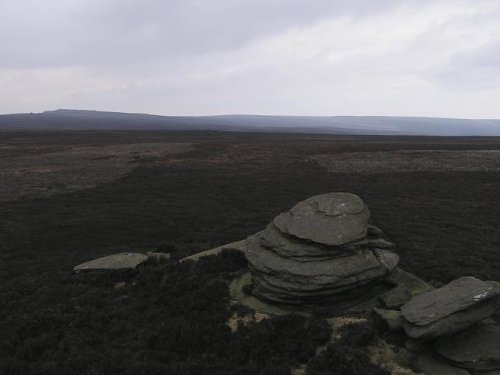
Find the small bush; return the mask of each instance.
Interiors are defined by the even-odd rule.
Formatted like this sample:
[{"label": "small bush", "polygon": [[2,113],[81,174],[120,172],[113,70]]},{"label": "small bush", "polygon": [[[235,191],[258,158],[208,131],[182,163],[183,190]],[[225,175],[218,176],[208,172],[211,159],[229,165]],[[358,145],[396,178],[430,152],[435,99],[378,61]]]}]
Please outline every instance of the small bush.
[{"label": "small bush", "polygon": [[359,347],[364,347],[372,344],[377,337],[377,332],[370,322],[367,323],[355,324],[345,326],[340,330],[341,336],[341,343],[346,346]]},{"label": "small bush", "polygon": [[319,356],[312,360],[307,369],[306,375],[389,375],[389,372],[378,367],[371,362],[365,350],[352,346],[338,343],[328,345],[328,347]]},{"label": "small bush", "polygon": [[[101,273],[95,278],[91,274],[69,275],[64,288],[65,298],[12,320],[0,322],[1,341],[0,346],[0,371],[1,375],[60,374],[104,374],[108,375],[165,374],[234,374],[249,375],[258,374],[289,375],[291,367],[311,360],[318,345],[326,343],[330,336],[331,330],[325,321],[296,315],[276,317],[239,329],[234,335],[226,324],[234,310],[229,307],[229,281],[246,266],[246,260],[240,252],[224,251],[218,255],[181,263],[142,267],[134,274],[126,274],[125,286],[119,289],[112,288],[118,275]],[[40,296],[41,300],[50,300],[50,296]]]},{"label": "small bush", "polygon": [[370,321],[366,323],[350,324],[339,329],[340,337],[338,341],[327,346],[326,350],[312,360],[307,369],[307,375],[388,375],[388,372],[380,368],[371,362],[367,350],[367,346],[373,344],[377,338],[377,333]]},{"label": "small bush", "polygon": [[280,316],[265,320],[258,324],[254,324],[247,327],[240,327],[236,333],[236,346],[231,354],[239,362],[246,362],[257,363],[260,367],[267,363],[278,365],[284,363],[295,366],[306,362],[315,355],[315,351],[317,347],[324,344],[330,339],[331,329],[326,321],[315,318],[308,318],[298,315],[290,315]]}]

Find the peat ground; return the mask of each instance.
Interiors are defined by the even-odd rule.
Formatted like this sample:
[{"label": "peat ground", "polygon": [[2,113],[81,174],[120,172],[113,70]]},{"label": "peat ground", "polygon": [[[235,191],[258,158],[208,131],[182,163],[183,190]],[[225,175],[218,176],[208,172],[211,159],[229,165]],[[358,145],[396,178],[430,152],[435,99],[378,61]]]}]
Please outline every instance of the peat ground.
[{"label": "peat ground", "polygon": [[[76,315],[67,315],[75,299],[83,304],[88,293],[104,293],[93,284],[71,275],[72,266],[95,257],[126,250],[147,251],[160,247],[172,249],[176,258],[243,238],[263,228],[271,218],[309,196],[332,191],[348,191],[360,195],[370,208],[372,219],[396,245],[401,258],[401,267],[427,280],[446,282],[463,275],[500,280],[500,171],[424,171],[377,173],[331,173],[310,158],[315,155],[412,150],[500,150],[500,138],[352,137],[199,132],[121,132],[0,133],[0,159],[33,153],[43,159],[44,152],[62,151],[81,145],[104,148],[119,144],[187,142],[195,144],[190,151],[174,155],[164,154],[136,160],[133,169],[121,177],[88,189],[64,192],[54,195],[0,202],[0,334],[11,342],[1,349],[13,358],[9,368],[12,373],[38,373],[23,366],[29,361],[46,361],[48,374],[57,351],[53,350],[52,356],[40,347],[54,347],[53,341],[62,340],[71,352],[71,342],[64,339],[64,326],[56,337],[45,337],[52,323],[39,323],[61,313],[60,324],[73,324]],[[114,340],[111,348],[115,361],[128,354]],[[101,295],[91,300],[93,308],[111,309]],[[101,365],[79,373],[106,373],[106,367]],[[109,336],[96,336],[96,348],[107,343]],[[80,327],[79,335],[97,329]],[[119,372],[120,367],[110,367],[107,373]],[[39,332],[33,326],[46,327]],[[67,366],[78,367],[78,361]],[[167,367],[158,364],[159,371]]]}]

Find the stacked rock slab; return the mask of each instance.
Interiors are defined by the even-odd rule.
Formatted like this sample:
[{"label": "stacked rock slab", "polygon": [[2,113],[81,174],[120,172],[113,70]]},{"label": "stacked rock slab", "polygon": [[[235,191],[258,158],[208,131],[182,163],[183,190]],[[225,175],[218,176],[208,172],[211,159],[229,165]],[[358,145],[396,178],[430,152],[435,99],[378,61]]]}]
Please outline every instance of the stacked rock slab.
[{"label": "stacked rock slab", "polygon": [[439,356],[452,365],[474,371],[500,371],[500,324],[493,322],[479,325],[453,335],[439,338],[434,344],[434,349]]},{"label": "stacked rock slab", "polygon": [[413,360],[414,368],[428,375],[440,375],[444,374],[463,375],[477,374],[488,375],[500,375],[500,324],[491,318],[500,307],[500,283],[493,281],[484,281],[471,277],[461,277],[438,289],[414,297],[401,308],[402,325],[408,336],[414,339],[413,343],[417,343],[429,340],[426,346],[427,350],[422,353],[417,354]]},{"label": "stacked rock slab", "polygon": [[289,211],[274,218],[264,231],[248,237],[246,241],[245,254],[248,259],[254,285],[253,294],[259,298],[268,301],[289,304],[303,305],[307,304],[318,305],[349,301],[360,302],[367,297],[374,288],[381,284],[387,274],[395,268],[399,260],[398,256],[389,250],[394,244],[382,239],[380,229],[366,225],[370,214],[363,201],[356,195],[348,193],[330,193],[312,197],[296,205]]},{"label": "stacked rock slab", "polygon": [[403,327],[409,337],[416,339],[431,339],[450,334],[463,330],[474,324],[490,317],[497,311],[500,305],[500,283],[493,281],[483,281],[470,276],[457,279],[442,287],[414,297],[401,307],[402,321]]}]

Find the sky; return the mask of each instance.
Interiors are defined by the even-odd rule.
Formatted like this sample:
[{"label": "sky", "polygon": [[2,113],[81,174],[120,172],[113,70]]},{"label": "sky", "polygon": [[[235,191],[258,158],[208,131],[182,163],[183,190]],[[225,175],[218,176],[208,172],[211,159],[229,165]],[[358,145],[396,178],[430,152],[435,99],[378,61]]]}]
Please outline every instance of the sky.
[{"label": "sky", "polygon": [[84,109],[176,115],[245,114],[304,115],[380,115],[470,118],[500,118],[500,0],[133,0],[0,0],[0,113],[38,112],[60,108]]}]

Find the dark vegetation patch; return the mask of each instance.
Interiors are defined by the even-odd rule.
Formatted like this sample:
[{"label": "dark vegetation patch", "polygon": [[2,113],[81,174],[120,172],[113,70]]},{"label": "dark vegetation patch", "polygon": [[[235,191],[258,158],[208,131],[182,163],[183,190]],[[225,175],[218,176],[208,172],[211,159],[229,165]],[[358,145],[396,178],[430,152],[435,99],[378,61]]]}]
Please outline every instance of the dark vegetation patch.
[{"label": "dark vegetation patch", "polygon": [[372,363],[368,355],[367,346],[375,344],[378,336],[371,323],[363,323],[345,326],[340,329],[340,339],[330,344],[315,358],[309,364],[307,370],[306,375],[389,375],[389,372],[380,368]]},{"label": "dark vegetation patch", "polygon": [[[215,257],[204,258],[199,261],[166,266],[147,266],[126,278],[127,285],[118,289],[112,287],[115,282],[124,280],[124,274],[85,274],[73,275],[66,280],[64,297],[55,295],[55,291],[42,289],[38,293],[38,305],[28,314],[12,317],[0,323],[2,332],[0,374],[125,374],[254,374],[261,373],[288,374],[291,367],[307,362],[314,356],[316,348],[328,341],[331,331],[325,321],[294,315],[271,318],[259,324],[241,328],[233,334],[226,324],[230,314],[228,284],[235,272],[246,266],[246,261],[240,253],[226,252]],[[58,303],[46,303],[55,299]]]},{"label": "dark vegetation patch", "polygon": [[[240,239],[265,227],[271,218],[309,196],[334,191],[349,191],[360,195],[369,206],[373,220],[397,246],[403,268],[425,279],[446,282],[463,275],[500,280],[500,206],[498,202],[500,174],[493,172],[425,172],[370,174],[331,174],[306,158],[314,154],[415,149],[500,149],[500,140],[492,138],[338,137],[195,133],[100,133],[23,133],[2,138],[5,153],[36,152],[37,144],[59,149],[69,143],[100,144],[147,142],[201,141],[193,151],[161,160],[143,161],[126,176],[92,189],[43,198],[0,203],[0,333],[4,373],[26,373],[33,362],[33,373],[54,373],[54,366],[67,357],[68,365],[83,369],[80,373],[112,373],[121,369],[123,373],[153,373],[172,368],[171,373],[226,373],[217,364],[235,364],[222,343],[229,334],[224,325],[228,312],[217,304],[227,300],[225,275],[237,269],[231,263],[221,269],[215,263],[203,262],[205,270],[183,266],[175,270],[154,267],[138,274],[136,286],[120,290],[113,289],[115,279],[90,279],[70,273],[73,266],[96,257],[129,250],[148,251],[163,246],[177,258]],[[262,353],[254,353],[255,359],[238,362],[240,373],[253,373]],[[249,328],[238,333],[241,343],[263,337],[264,333]],[[196,353],[188,358],[176,353],[177,347],[167,340],[178,340],[179,349],[189,341]],[[166,270],[173,278],[174,289],[160,289],[160,277]],[[170,347],[172,356],[167,365],[163,362],[163,347]],[[148,370],[138,371],[130,363],[148,363]],[[284,370],[278,363],[267,369],[277,374]],[[294,318],[277,324],[301,326]],[[294,353],[293,338],[285,346]],[[153,327],[164,336],[155,339]],[[213,335],[214,348],[206,343]],[[333,357],[342,355],[333,347]],[[205,344],[196,347],[196,338]],[[181,331],[172,326],[173,322],[180,325]],[[327,371],[325,363],[317,369]],[[97,363],[95,372],[90,366]]]}]

